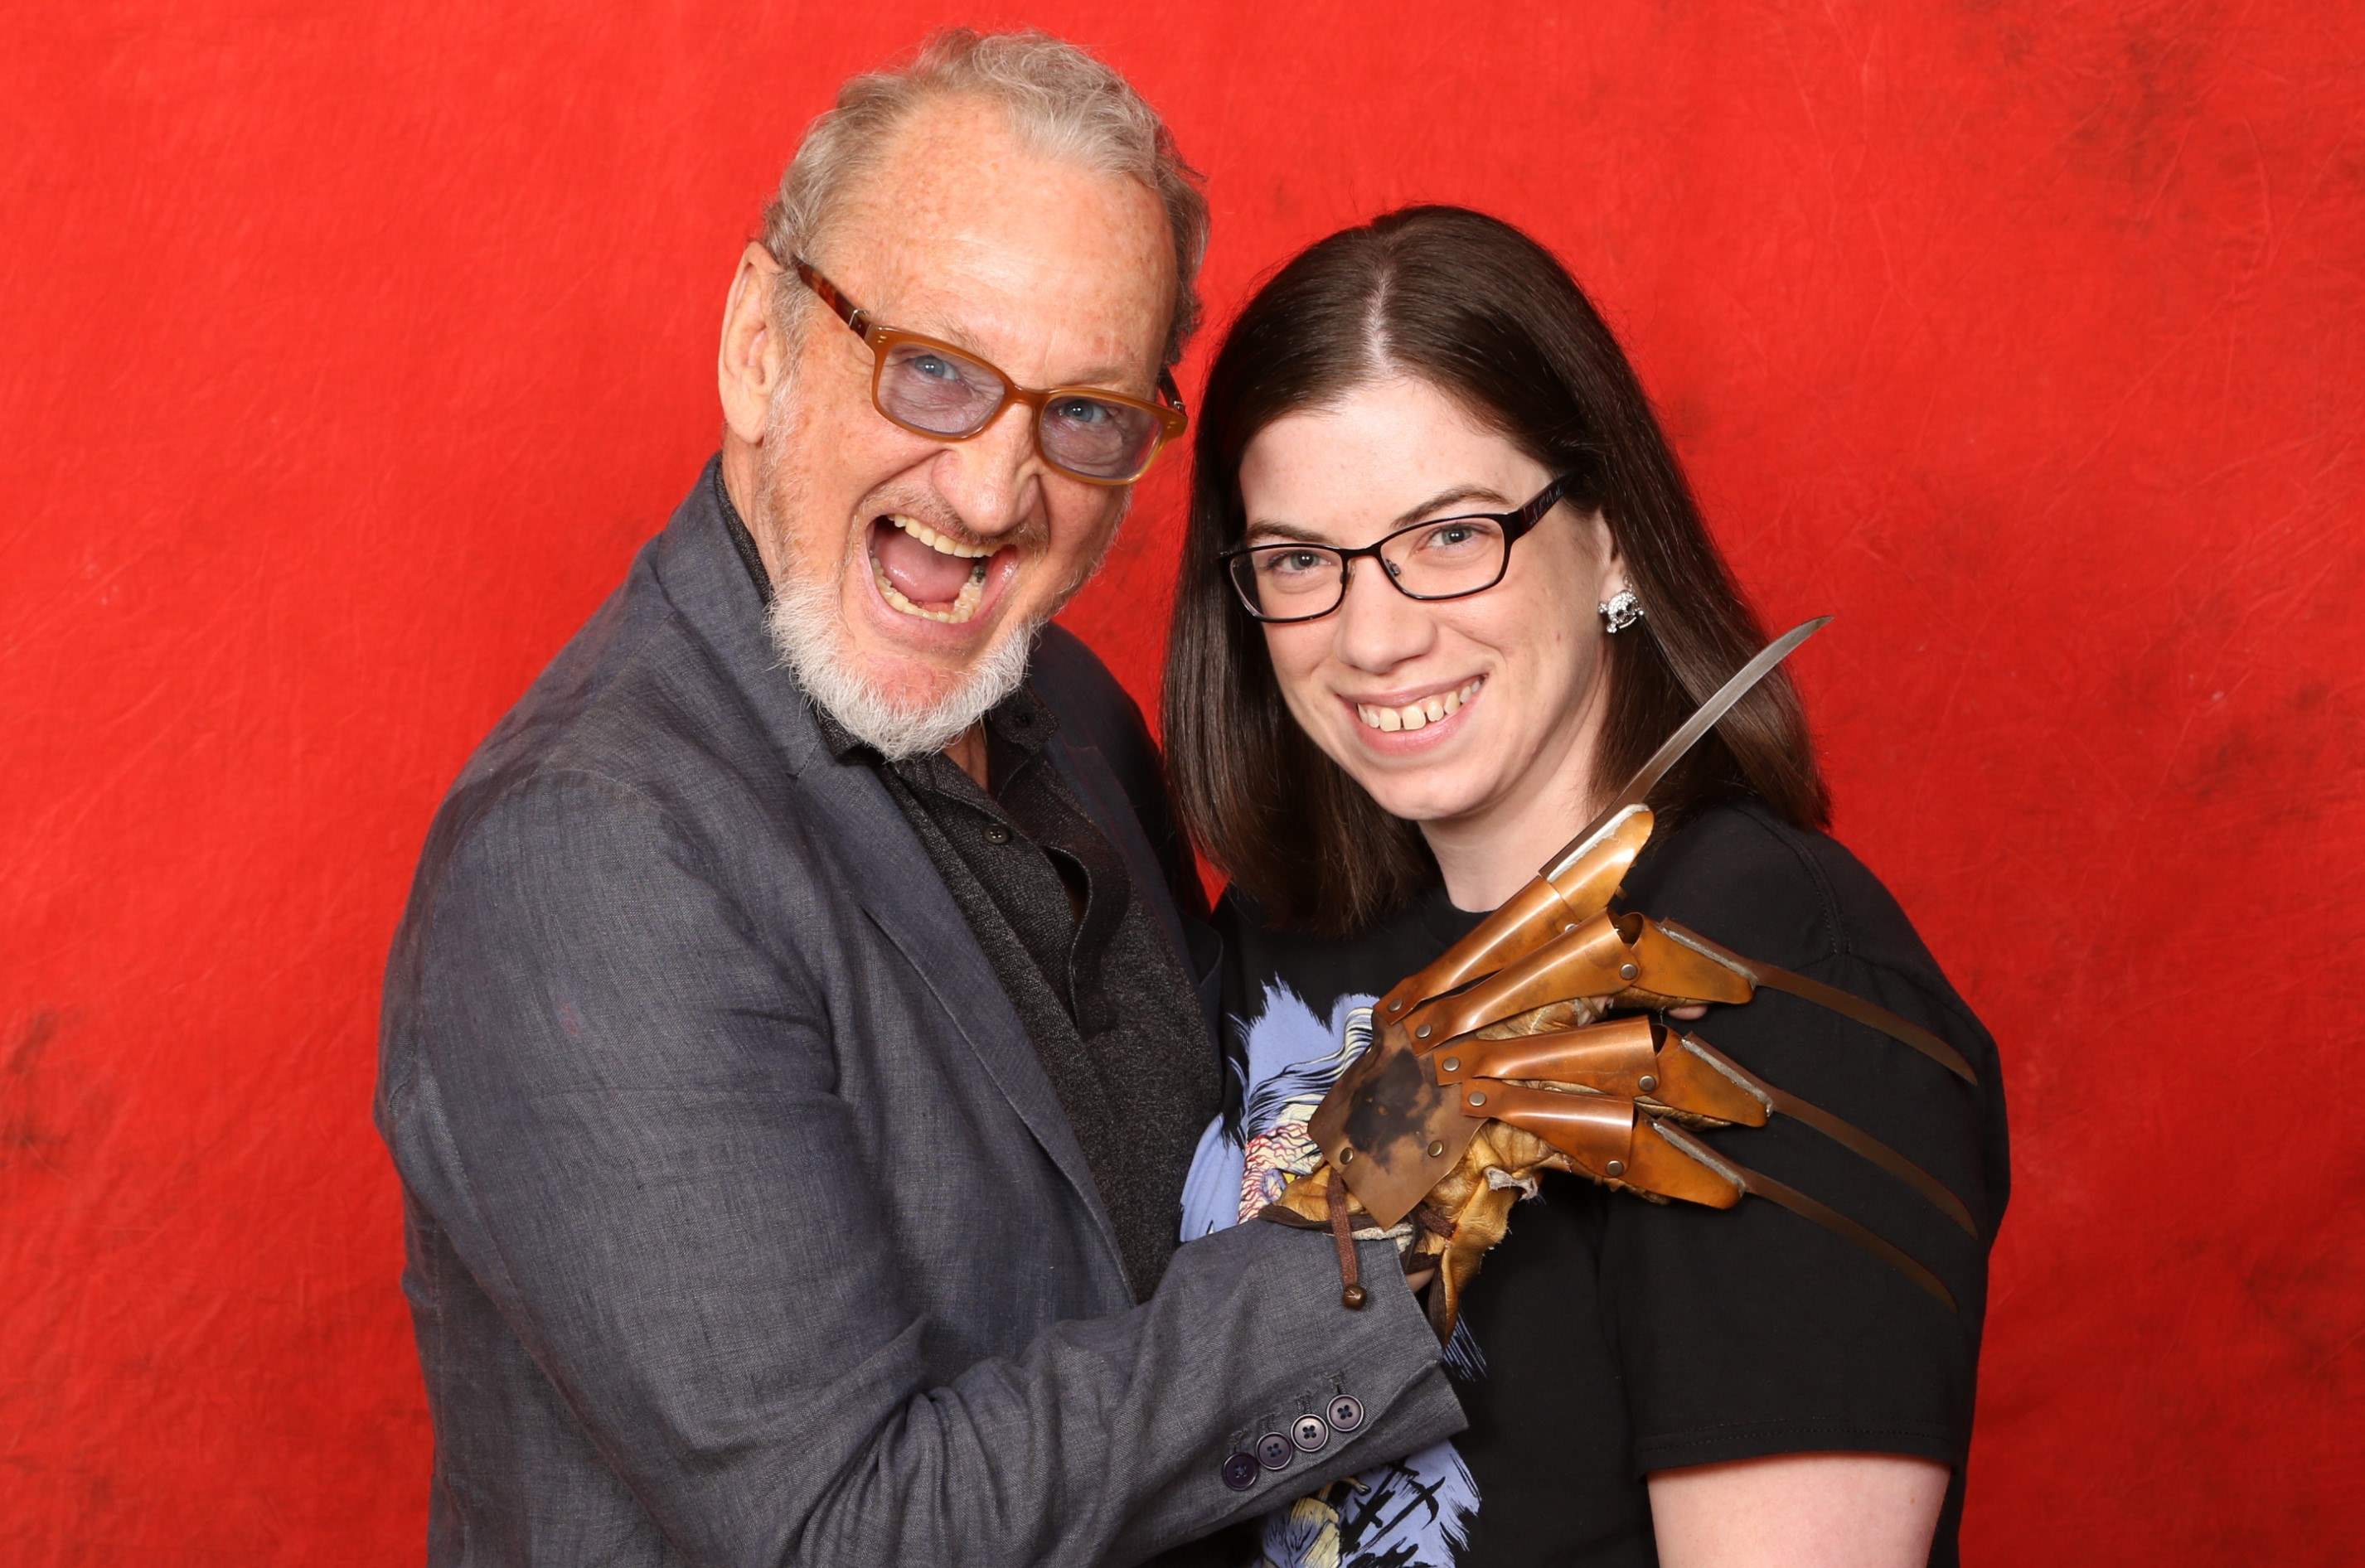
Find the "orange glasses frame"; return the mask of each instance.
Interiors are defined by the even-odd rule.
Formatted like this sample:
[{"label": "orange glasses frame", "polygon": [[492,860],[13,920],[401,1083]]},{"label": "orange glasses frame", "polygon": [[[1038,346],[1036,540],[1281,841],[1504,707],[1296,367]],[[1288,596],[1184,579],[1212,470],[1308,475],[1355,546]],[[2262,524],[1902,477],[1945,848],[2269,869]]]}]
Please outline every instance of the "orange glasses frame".
[{"label": "orange glasses frame", "polygon": [[[872,401],[878,412],[898,427],[942,442],[966,441],[984,431],[1013,401],[1026,405],[1033,411],[1037,450],[1046,463],[1063,475],[1086,484],[1113,487],[1132,484],[1147,473],[1164,446],[1183,433],[1189,419],[1170,370],[1160,370],[1157,388],[1164,402],[1151,402],[1101,387],[1060,386],[1039,389],[1025,387],[978,354],[941,340],[878,324],[866,309],[854,306],[838,288],[801,255],[791,261],[796,275],[873,351]],[[1003,385],[1003,397],[974,429],[959,433],[945,433],[913,424],[891,412],[880,398],[880,386],[890,351],[898,344],[914,344],[936,350],[990,371]],[[1159,433],[1135,471],[1123,476],[1093,476],[1068,467],[1043,447],[1040,420],[1047,402],[1067,396],[1082,396],[1144,410],[1158,420]]]}]

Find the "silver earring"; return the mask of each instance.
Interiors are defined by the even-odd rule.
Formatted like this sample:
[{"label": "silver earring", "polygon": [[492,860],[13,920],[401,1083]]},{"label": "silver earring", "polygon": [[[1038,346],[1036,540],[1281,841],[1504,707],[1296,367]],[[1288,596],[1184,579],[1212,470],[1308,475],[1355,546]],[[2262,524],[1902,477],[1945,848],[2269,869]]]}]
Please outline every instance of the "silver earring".
[{"label": "silver earring", "polygon": [[1629,628],[1643,619],[1645,613],[1639,597],[1630,588],[1620,588],[1608,600],[1597,604],[1597,611],[1604,619],[1606,633],[1613,635]]}]

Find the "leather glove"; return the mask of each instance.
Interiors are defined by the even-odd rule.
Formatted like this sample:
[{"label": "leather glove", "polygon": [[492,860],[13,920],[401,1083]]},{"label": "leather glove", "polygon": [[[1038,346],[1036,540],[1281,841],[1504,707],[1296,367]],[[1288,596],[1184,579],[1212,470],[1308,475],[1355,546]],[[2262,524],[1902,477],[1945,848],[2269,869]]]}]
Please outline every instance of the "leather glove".
[{"label": "leather glove", "polygon": [[[1260,1216],[1305,1228],[1328,1227],[1339,1242],[1343,1301],[1353,1307],[1366,1299],[1352,1243],[1385,1236],[1395,1241],[1407,1275],[1434,1274],[1425,1299],[1429,1318],[1441,1343],[1452,1336],[1467,1286],[1476,1277],[1486,1253],[1505,1238],[1513,1204],[1536,1193],[1541,1170],[1571,1169],[1567,1159],[1531,1131],[1490,1119],[1481,1126],[1457,1161],[1407,1217],[1392,1228],[1381,1228],[1347,1190],[1327,1160],[1295,1180]],[[1482,1031],[1487,1037],[1509,1037],[1531,1032],[1581,1025],[1598,1016],[1598,1008],[1586,1002],[1563,1002]]]}]

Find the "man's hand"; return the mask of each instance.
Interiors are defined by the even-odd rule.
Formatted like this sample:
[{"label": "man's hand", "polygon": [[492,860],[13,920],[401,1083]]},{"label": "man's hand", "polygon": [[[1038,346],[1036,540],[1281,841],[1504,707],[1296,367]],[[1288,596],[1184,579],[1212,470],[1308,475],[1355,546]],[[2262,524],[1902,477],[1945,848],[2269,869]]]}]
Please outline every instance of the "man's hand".
[{"label": "man's hand", "polygon": [[[1495,1120],[1483,1125],[1457,1162],[1410,1216],[1385,1233],[1397,1244],[1408,1285],[1418,1294],[1425,1293],[1429,1321],[1442,1341],[1450,1337],[1460,1312],[1462,1296],[1487,1253],[1506,1234],[1512,1204],[1532,1194],[1541,1170],[1569,1169],[1566,1159],[1532,1134]],[[1360,1285],[1350,1241],[1383,1234],[1326,1162],[1294,1181],[1260,1216],[1305,1227],[1324,1226],[1351,1240],[1340,1248],[1342,1280],[1351,1301]]]}]

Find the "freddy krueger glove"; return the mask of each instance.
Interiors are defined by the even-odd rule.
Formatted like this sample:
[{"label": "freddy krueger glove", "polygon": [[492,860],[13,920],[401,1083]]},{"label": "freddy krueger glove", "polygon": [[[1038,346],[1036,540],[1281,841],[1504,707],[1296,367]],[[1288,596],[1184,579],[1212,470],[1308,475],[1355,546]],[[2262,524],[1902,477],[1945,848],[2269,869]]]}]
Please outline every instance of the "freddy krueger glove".
[{"label": "freddy krueger glove", "polygon": [[[1260,1217],[1309,1228],[1327,1227],[1338,1242],[1343,1301],[1360,1307],[1366,1293],[1352,1242],[1385,1235],[1396,1242],[1404,1272],[1410,1277],[1431,1276],[1427,1297],[1429,1316],[1441,1342],[1451,1336],[1466,1284],[1476,1275],[1484,1257],[1505,1236],[1513,1203],[1535,1193],[1541,1170],[1571,1170],[1569,1159],[1535,1134],[1509,1124],[1489,1118],[1480,1125],[1454,1164],[1409,1213],[1392,1226],[1383,1227],[1352,1194],[1328,1159],[1295,1180]],[[1575,1002],[1494,1026],[1485,1033],[1496,1038],[1536,1030],[1549,1024],[1569,1026],[1591,1022],[1597,1011]]]},{"label": "freddy krueger glove", "polygon": [[1323,1162],[1293,1183],[1260,1217],[1329,1229],[1337,1242],[1346,1305],[1363,1305],[1354,1238],[1393,1236],[1409,1274],[1436,1270],[1428,1315],[1441,1338],[1450,1333],[1482,1259],[1504,1236],[1510,1209],[1546,1169],[1566,1170],[1650,1199],[1730,1208],[1754,1193],[1874,1251],[1952,1310],[1952,1296],[1929,1270],[1866,1227],[1806,1194],[1725,1158],[1698,1130],[1765,1125],[1774,1114],[1789,1115],[1881,1167],[1976,1236],[1976,1226],[1958,1198],[1915,1163],[1862,1131],[1761,1080],[1695,1036],[1677,1033],[1661,1021],[1669,1010],[1747,1004],[1760,987],[1781,990],[1872,1026],[1976,1085],[1970,1068],[1948,1042],[1881,1008],[1819,982],[1743,958],[1678,924],[1610,908],[1629,867],[1652,833],[1652,812],[1636,804],[1616,811],[1443,956],[1373,1003],[1372,1043],[1349,1065],[1306,1124]]}]

